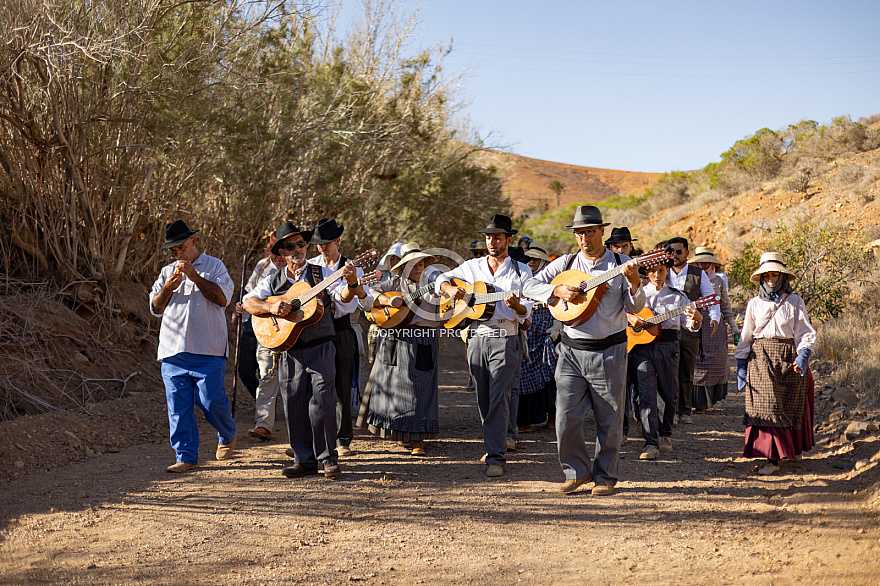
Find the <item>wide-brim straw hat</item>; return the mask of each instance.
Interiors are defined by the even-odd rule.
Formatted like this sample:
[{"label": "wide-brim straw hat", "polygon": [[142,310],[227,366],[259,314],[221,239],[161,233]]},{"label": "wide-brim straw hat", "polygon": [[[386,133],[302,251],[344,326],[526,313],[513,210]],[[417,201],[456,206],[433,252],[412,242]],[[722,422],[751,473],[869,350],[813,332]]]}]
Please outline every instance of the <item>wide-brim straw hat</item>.
[{"label": "wide-brim straw hat", "polygon": [[525,251],[525,256],[531,259],[539,259],[547,262],[551,262],[551,259],[546,255],[546,250],[543,245],[539,245],[532,243],[531,247]]},{"label": "wide-brim straw hat", "polygon": [[722,267],[722,263],[715,257],[711,247],[701,246],[703,247],[697,247],[695,251],[695,256],[688,261],[689,264],[699,263],[701,262],[712,263]]},{"label": "wide-brim straw hat", "polygon": [[411,262],[419,259],[431,259],[430,262],[426,260],[425,265],[426,267],[435,262],[435,258],[432,255],[422,252],[418,243],[416,242],[411,242],[404,245],[401,249],[400,254],[401,260],[390,269],[393,272],[397,272],[405,265]]},{"label": "wide-brim straw hat", "polygon": [[797,278],[796,274],[787,267],[780,253],[774,252],[767,252],[761,255],[758,269],[751,275],[751,281],[755,283],[760,283],[760,275],[769,272],[778,272],[787,274],[792,277]]}]

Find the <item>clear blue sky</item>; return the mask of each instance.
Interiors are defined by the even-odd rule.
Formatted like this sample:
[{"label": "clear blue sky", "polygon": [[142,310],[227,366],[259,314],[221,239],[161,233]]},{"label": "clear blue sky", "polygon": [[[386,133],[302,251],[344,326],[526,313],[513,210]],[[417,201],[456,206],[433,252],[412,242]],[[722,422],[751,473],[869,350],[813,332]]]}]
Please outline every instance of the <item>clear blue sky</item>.
[{"label": "clear blue sky", "polygon": [[695,169],[717,160],[734,142],[764,127],[778,129],[806,118],[827,124],[834,116],[848,114],[854,119],[880,112],[880,0],[794,1],[593,1],[403,0],[403,7],[421,7],[416,46],[452,42],[453,52],[444,62],[447,71],[471,70],[461,89],[472,128],[519,155],[579,165],[651,172]]}]

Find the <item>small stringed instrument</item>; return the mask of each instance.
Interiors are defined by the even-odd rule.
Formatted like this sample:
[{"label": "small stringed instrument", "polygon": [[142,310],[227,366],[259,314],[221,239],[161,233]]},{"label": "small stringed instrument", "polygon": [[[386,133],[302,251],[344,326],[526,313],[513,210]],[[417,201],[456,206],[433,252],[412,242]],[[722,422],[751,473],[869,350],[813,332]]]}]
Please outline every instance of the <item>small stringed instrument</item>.
[{"label": "small stringed instrument", "polygon": [[416,314],[411,309],[410,304],[417,302],[420,298],[434,290],[435,284],[432,282],[412,292],[405,295],[401,292],[396,291],[386,292],[383,294],[391,298],[403,297],[403,304],[399,307],[381,306],[375,305],[368,314],[368,320],[376,324],[380,327],[387,328],[403,327],[409,325],[413,320]]},{"label": "small stringed instrument", "polygon": [[445,328],[454,328],[466,320],[477,321],[488,321],[494,313],[495,303],[504,299],[512,293],[518,296],[522,293],[520,289],[509,291],[495,291],[494,286],[480,281],[470,284],[453,277],[451,284],[463,288],[466,292],[465,296],[458,300],[446,299],[440,306],[440,314],[446,316],[448,312],[452,314],[444,321]]},{"label": "small stringed instrument", "polygon": [[570,270],[564,271],[552,279],[551,284],[555,286],[562,285],[570,285],[578,288],[580,292],[572,301],[565,301],[555,297],[548,302],[549,309],[554,318],[566,325],[573,327],[579,326],[589,320],[595,312],[601,300],[608,288],[607,281],[621,274],[625,267],[634,264],[641,266],[649,266],[663,262],[668,258],[665,252],[661,250],[655,250],[632,259],[621,265],[596,276],[592,276],[584,272],[576,270]]},{"label": "small stringed instrument", "polygon": [[657,315],[647,306],[634,315],[642,318],[648,325],[638,328],[628,325],[627,332],[627,352],[631,351],[636,345],[651,343],[661,335],[661,324],[668,319],[684,314],[689,307],[700,309],[720,303],[721,297],[717,294],[712,294],[698,299],[688,304],[667,312]]},{"label": "small stringed instrument", "polygon": [[[265,300],[270,303],[284,301],[290,303],[293,309],[284,317],[266,313],[253,315],[252,322],[255,335],[260,343],[276,352],[286,351],[294,345],[304,328],[319,321],[324,314],[324,306],[317,300],[317,296],[342,277],[343,269],[342,267],[313,287],[303,280],[294,284],[281,296],[270,296]],[[350,262],[357,267],[379,258],[379,251],[374,248],[363,253]],[[307,271],[313,269],[307,264],[302,268]]]}]

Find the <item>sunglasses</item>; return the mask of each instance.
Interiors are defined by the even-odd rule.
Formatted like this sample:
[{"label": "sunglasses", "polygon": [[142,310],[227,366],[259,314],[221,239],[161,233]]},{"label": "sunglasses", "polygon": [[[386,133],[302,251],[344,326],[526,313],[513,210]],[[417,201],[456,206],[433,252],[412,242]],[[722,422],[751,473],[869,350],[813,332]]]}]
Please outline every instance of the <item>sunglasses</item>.
[{"label": "sunglasses", "polygon": [[684,249],[679,249],[671,247],[667,247],[663,250],[668,254],[671,254],[680,255],[684,254]]},{"label": "sunglasses", "polygon": [[294,251],[300,248],[306,248],[309,244],[303,240],[295,242],[289,242],[281,244],[279,247],[280,250]]},{"label": "sunglasses", "polygon": [[589,229],[591,230],[575,231],[574,232],[575,236],[578,237],[591,237],[595,234],[597,230],[595,229]]}]

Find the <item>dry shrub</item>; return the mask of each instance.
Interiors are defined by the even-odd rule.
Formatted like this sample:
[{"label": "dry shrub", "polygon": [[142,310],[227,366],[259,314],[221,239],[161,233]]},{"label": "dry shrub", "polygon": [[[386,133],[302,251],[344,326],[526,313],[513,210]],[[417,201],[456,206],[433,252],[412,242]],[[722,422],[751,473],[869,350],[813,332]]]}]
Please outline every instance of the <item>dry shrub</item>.
[{"label": "dry shrub", "polygon": [[840,168],[838,172],[833,179],[832,184],[837,187],[849,186],[861,180],[865,175],[865,167],[861,165],[847,165]]},{"label": "dry shrub", "polygon": [[876,299],[880,292],[880,285],[872,284],[851,296],[847,312],[840,316],[817,325],[817,333],[816,358],[832,363],[833,369],[830,377],[830,383],[839,386],[852,386],[861,396],[864,402],[874,405],[880,404],[880,345],[877,341],[880,336],[880,319],[876,311]]}]

